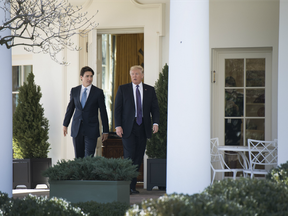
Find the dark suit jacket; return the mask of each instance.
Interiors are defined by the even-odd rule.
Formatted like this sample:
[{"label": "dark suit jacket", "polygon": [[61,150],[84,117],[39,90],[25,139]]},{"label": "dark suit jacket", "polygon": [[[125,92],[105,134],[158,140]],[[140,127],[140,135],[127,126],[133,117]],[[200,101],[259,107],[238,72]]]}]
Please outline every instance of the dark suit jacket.
[{"label": "dark suit jacket", "polygon": [[[115,102],[115,126],[121,126],[123,130],[123,138],[126,138],[130,136],[135,119],[135,102],[133,92],[133,87],[132,82],[124,85],[119,86],[116,97]],[[151,123],[151,113],[152,115],[152,119],[153,123],[159,124],[159,111],[158,102],[154,88],[150,86],[143,83],[143,118],[146,136],[148,138],[150,138],[152,134]]]},{"label": "dark suit jacket", "polygon": [[[76,137],[78,134],[81,122],[84,121],[82,127],[84,127],[85,135],[92,138],[98,138],[100,135],[99,129],[98,110],[100,107],[100,111],[103,129],[103,133],[108,133],[109,131],[108,120],[103,91],[100,89],[92,85],[90,91],[88,98],[83,109],[80,100],[81,85],[78,86],[71,89],[70,97],[70,101],[67,108],[63,124],[63,126],[69,127],[68,126],[70,122],[73,112],[74,116],[72,121],[71,134],[72,137]],[[74,111],[75,109],[75,114]]]}]

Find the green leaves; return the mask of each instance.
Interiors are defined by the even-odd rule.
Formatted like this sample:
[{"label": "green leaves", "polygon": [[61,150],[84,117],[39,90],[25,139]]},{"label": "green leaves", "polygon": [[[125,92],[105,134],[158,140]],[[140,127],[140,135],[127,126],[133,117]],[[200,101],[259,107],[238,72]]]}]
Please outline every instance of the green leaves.
[{"label": "green leaves", "polygon": [[151,140],[150,138],[147,142],[146,153],[150,159],[151,158],[166,159],[167,147],[167,122],[168,90],[168,66],[166,63],[162,70],[156,83],[155,84],[155,91],[157,96],[159,107],[159,112],[160,116],[159,123],[159,129],[157,133],[152,135]]},{"label": "green leaves", "polygon": [[192,195],[176,194],[166,195],[157,199],[146,200],[141,203],[141,205],[135,205],[129,209],[126,215],[133,216],[150,216],[155,215],[159,216],[172,215],[182,216],[206,215],[221,216],[225,215],[242,216],[254,216],[258,215],[265,216],[288,215],[288,187],[284,184],[279,184],[265,180],[242,178],[238,180],[226,179],[216,183],[208,187],[201,193]]},{"label": "green leaves", "polygon": [[27,78],[27,83],[23,83],[25,84],[19,88],[18,100],[18,104],[16,108],[15,112],[13,116],[13,149],[16,154],[14,154],[14,157],[19,158],[47,158],[48,153],[50,148],[50,144],[48,142],[49,136],[48,138],[49,125],[48,120],[44,116],[44,109],[40,103],[40,100],[42,96],[40,86],[36,86],[34,82],[34,75],[32,71]]},{"label": "green leaves", "polygon": [[40,197],[29,195],[23,199],[17,199],[9,198],[7,194],[0,192],[0,215],[18,216],[52,216],[89,216],[121,216],[125,215],[126,210],[129,209],[129,204],[120,202],[104,203],[98,203],[94,201],[75,203],[70,203],[63,199],[54,197],[50,199],[46,197]]},{"label": "green leaves", "polygon": [[65,160],[58,161],[56,165],[47,169],[43,174],[45,177],[49,177],[49,181],[56,180],[97,180],[120,181],[129,181],[133,178],[138,176],[137,167],[136,165],[133,165],[131,160],[118,158],[92,157],[86,157],[67,161]]},{"label": "green leaves", "polygon": [[0,192],[0,215],[23,215],[51,216],[49,215],[58,216],[67,216],[65,215],[74,216],[83,216],[88,215],[83,212],[80,208],[74,207],[68,202],[60,198],[60,199],[54,197],[50,199],[46,197],[40,197],[29,195],[23,199],[18,199],[8,198],[7,195]]},{"label": "green leaves", "polygon": [[288,161],[285,163],[281,164],[275,168],[271,169],[270,171],[266,177],[266,179],[270,180],[274,182],[280,183],[284,183],[284,184],[288,185]]}]

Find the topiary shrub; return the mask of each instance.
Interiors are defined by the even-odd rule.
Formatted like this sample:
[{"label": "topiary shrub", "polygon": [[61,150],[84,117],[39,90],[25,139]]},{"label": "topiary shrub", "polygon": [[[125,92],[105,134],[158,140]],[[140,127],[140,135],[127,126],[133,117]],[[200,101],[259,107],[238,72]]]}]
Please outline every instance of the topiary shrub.
[{"label": "topiary shrub", "polygon": [[159,216],[174,215],[180,216],[209,215],[220,215],[247,216],[254,215],[269,216],[288,215],[288,187],[283,184],[278,184],[270,181],[254,179],[241,178],[243,179],[235,180],[227,179],[213,184],[205,189],[202,193],[189,196],[189,195],[178,194],[166,195],[155,200],[145,200],[139,205],[135,205],[127,211],[126,215],[133,216],[150,216],[155,215]]},{"label": "topiary shrub", "polygon": [[281,164],[275,168],[271,169],[267,175],[266,174],[266,179],[277,183],[283,183],[287,185],[288,185],[288,161],[285,163]]},{"label": "topiary shrub", "polygon": [[[80,208],[73,207],[70,203],[62,199],[53,198],[49,199],[46,197],[40,197],[29,195],[22,199],[14,199],[8,198],[7,194],[0,193],[0,215],[22,216],[26,215],[41,216],[61,216],[65,215],[74,216],[89,216],[83,212]],[[2,198],[6,201],[4,203]]]},{"label": "topiary shrub", "polygon": [[267,180],[255,179],[242,178],[236,181],[229,179],[223,180],[208,187],[202,192],[211,196],[221,196],[225,199],[236,203],[244,207],[250,211],[255,211],[259,215],[283,215],[284,212],[288,216],[288,188],[283,184],[278,184]]},{"label": "topiary shrub", "polygon": [[236,203],[229,201],[218,196],[214,197],[206,194],[185,195],[181,194],[173,194],[171,195],[165,195],[157,199],[145,200],[139,205],[134,205],[126,212],[126,216],[155,216],[153,215],[162,216],[171,215],[184,216],[216,215],[234,215],[245,216],[254,215],[253,213],[249,213],[245,207],[241,206]]},{"label": "topiary shrub", "polygon": [[44,177],[49,177],[49,181],[60,180],[96,180],[119,181],[129,181],[133,178],[138,176],[137,166],[132,164],[132,160],[128,159],[114,158],[106,158],[101,156],[99,157],[92,157],[76,158],[73,160],[62,160],[57,162],[57,164],[49,168],[43,172]]},{"label": "topiary shrub", "polygon": [[27,78],[27,84],[25,81],[24,85],[19,88],[18,100],[18,104],[15,111],[13,115],[13,149],[15,153],[13,157],[21,159],[42,158],[47,158],[50,147],[50,145],[48,142],[48,133],[49,127],[48,120],[44,116],[44,109],[40,103],[40,100],[42,96],[40,86],[36,86],[34,82],[34,75],[31,71]]},{"label": "topiary shrub", "polygon": [[147,140],[146,154],[147,154],[149,158],[151,158],[166,159],[167,155],[167,122],[168,90],[168,66],[166,63],[162,70],[156,83],[155,84],[155,91],[157,96],[159,107],[159,129],[157,133],[153,134],[151,138]]},{"label": "topiary shrub", "polygon": [[125,215],[125,213],[129,208],[130,207],[128,204],[120,202],[104,203],[106,204],[100,203],[98,203],[94,201],[90,201],[88,202],[83,202],[72,204],[75,207],[81,208],[83,212],[88,213],[89,213],[89,216],[121,216]]}]

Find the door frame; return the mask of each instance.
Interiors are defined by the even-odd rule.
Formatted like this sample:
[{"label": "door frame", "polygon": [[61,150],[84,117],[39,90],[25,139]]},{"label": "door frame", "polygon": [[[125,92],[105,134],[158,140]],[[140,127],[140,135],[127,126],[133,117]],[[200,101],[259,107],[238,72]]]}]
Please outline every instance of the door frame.
[{"label": "door frame", "polygon": [[[272,47],[257,47],[253,48],[213,48],[211,54],[212,54],[211,69],[211,137],[219,137],[219,144],[224,146],[224,139],[225,135],[223,132],[221,136],[221,126],[224,131],[224,121],[221,122],[221,117],[223,114],[219,116],[220,108],[219,103],[224,103],[223,98],[221,102],[220,99],[220,79],[223,78],[224,72],[220,72],[220,58],[223,58],[223,56],[228,55],[232,58],[240,58],[239,55],[259,54],[262,58],[264,55],[266,59],[265,64],[265,140],[272,140],[272,78]],[[223,87],[223,93],[224,91],[224,85]]]}]

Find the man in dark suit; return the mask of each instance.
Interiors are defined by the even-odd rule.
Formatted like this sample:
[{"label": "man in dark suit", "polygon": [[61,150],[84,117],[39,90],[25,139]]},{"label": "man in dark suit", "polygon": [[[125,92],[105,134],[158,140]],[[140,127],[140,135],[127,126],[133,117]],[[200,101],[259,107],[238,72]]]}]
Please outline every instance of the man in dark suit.
[{"label": "man in dark suit", "polygon": [[[138,171],[139,171],[145,151],[147,138],[151,138],[152,133],[158,133],[159,111],[158,103],[155,91],[153,87],[142,83],[144,75],[142,66],[132,66],[130,70],[130,74],[132,82],[121,86],[118,89],[115,101],[115,118],[116,134],[120,137],[122,137],[123,148],[124,152],[124,158],[132,158],[133,164],[138,165]],[[136,189],[137,177],[131,180],[130,189],[130,194],[140,193]],[[153,126],[151,131],[151,116],[152,114]]]},{"label": "man in dark suit", "polygon": [[108,125],[108,120],[104,97],[103,90],[96,87],[92,84],[94,72],[90,67],[86,66],[81,69],[80,74],[82,85],[80,85],[71,89],[70,98],[69,104],[68,104],[63,124],[63,132],[65,137],[67,133],[67,128],[70,122],[71,118],[74,112],[74,116],[72,121],[71,134],[73,138],[73,142],[75,154],[75,158],[82,158],[88,156],[94,156],[97,143],[97,139],[100,135],[99,131],[98,110],[100,108],[101,119],[103,128],[102,141],[105,141],[108,137],[109,128]]}]

